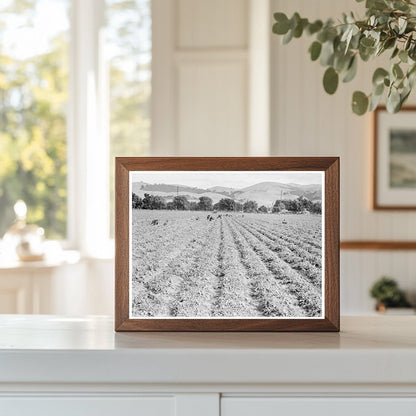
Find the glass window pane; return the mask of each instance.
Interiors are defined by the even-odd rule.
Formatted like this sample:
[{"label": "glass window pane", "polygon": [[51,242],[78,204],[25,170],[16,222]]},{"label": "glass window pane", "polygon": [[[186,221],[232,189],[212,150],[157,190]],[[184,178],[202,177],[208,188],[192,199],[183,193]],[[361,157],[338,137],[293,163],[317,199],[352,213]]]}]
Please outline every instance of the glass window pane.
[{"label": "glass window pane", "polygon": [[151,63],[151,0],[106,0],[107,36],[107,53],[109,69],[110,89],[109,93],[110,101],[110,223],[111,237],[114,233],[114,156],[145,156],[149,154],[150,134]]},{"label": "glass window pane", "polygon": [[68,95],[68,78],[69,10],[70,0],[2,0],[0,6],[0,239],[14,218],[13,206],[17,199],[23,199],[28,205],[28,222],[37,224],[44,227],[48,238],[66,238],[67,210],[66,172],[67,168],[66,141],[66,114]]}]

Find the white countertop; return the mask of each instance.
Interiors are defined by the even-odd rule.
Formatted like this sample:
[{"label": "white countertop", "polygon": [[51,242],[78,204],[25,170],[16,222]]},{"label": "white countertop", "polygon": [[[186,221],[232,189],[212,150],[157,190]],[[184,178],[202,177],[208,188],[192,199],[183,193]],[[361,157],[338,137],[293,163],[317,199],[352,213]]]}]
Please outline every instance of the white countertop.
[{"label": "white countertop", "polygon": [[133,383],[152,384],[267,383],[416,383],[416,316],[387,316],[345,317],[341,319],[341,333],[114,333],[112,319],[105,317],[66,318],[55,316],[42,316],[2,315],[0,319],[0,383]]}]

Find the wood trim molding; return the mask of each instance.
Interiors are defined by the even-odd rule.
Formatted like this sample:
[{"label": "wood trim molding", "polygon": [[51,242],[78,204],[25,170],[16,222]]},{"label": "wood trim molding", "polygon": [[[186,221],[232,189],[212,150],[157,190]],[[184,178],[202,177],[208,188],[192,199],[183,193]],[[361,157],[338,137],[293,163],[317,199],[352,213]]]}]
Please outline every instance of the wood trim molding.
[{"label": "wood trim molding", "polygon": [[406,250],[416,250],[416,241],[380,241],[374,240],[356,241],[350,240],[352,241],[341,241],[340,246],[341,250],[389,250],[393,251]]}]

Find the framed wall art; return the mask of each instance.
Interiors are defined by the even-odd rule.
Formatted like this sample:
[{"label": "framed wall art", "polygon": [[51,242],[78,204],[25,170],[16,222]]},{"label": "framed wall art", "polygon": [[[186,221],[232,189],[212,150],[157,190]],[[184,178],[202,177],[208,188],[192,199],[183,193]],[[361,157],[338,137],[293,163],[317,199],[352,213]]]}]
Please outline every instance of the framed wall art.
[{"label": "framed wall art", "polygon": [[115,331],[339,331],[339,159],[335,157],[311,158],[116,158],[116,206]]},{"label": "framed wall art", "polygon": [[411,210],[416,209],[416,107],[405,107],[399,113],[393,114],[388,113],[384,107],[380,107],[374,113],[374,146],[373,205],[373,209],[398,210]]}]

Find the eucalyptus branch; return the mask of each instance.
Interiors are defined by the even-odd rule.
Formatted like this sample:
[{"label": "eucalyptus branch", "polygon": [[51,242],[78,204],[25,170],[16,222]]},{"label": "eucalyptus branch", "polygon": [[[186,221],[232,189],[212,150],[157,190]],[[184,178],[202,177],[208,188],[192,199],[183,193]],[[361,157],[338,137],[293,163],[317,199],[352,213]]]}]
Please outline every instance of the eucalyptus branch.
[{"label": "eucalyptus branch", "polygon": [[336,26],[331,18],[325,22],[319,20],[312,22],[296,13],[290,19],[283,13],[274,13],[276,22],[273,26],[273,32],[283,36],[283,43],[287,44],[294,38],[298,38],[306,34],[315,38],[309,49],[310,56],[313,61],[319,60],[320,64],[326,68],[323,79],[323,87],[328,94],[334,94],[338,87],[339,81],[348,82],[354,78],[357,72],[357,65],[359,60],[366,62],[384,53],[391,52],[390,60],[391,64],[388,68],[378,67],[373,75],[372,86],[372,91],[369,95],[357,90],[353,95],[352,108],[355,113],[361,115],[376,108],[387,91],[386,102],[389,112],[396,112],[400,110],[413,88],[416,76],[416,2],[409,0],[365,0],[366,18],[357,20],[352,13],[343,15],[343,19],[338,19]]}]

